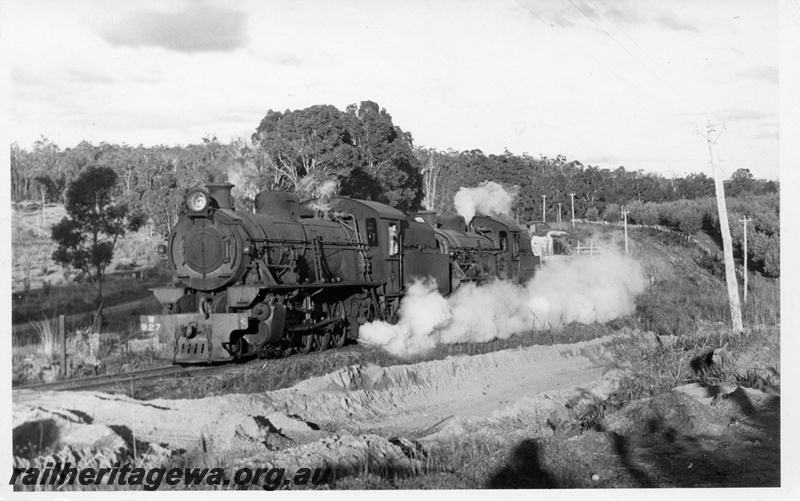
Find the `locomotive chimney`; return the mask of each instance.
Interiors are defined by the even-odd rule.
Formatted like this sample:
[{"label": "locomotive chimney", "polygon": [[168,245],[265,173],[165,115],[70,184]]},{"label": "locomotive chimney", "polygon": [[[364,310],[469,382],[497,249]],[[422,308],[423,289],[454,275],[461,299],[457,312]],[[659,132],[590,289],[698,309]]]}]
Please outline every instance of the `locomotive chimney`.
[{"label": "locomotive chimney", "polygon": [[234,185],[230,183],[210,183],[206,184],[210,197],[216,201],[219,208],[222,209],[232,209],[231,198],[231,191]]}]

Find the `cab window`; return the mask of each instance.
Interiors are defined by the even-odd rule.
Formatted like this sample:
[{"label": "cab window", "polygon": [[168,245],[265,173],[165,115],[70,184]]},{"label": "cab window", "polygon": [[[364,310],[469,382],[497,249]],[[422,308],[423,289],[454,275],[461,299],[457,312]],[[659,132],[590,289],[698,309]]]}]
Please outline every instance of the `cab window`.
[{"label": "cab window", "polygon": [[391,257],[397,255],[399,252],[399,237],[396,223],[388,223],[388,234],[389,256]]},{"label": "cab window", "polygon": [[507,233],[508,232],[502,231],[499,232],[500,244],[500,249],[502,252],[506,252],[508,248]]},{"label": "cab window", "polygon": [[378,247],[378,242],[377,223],[375,218],[366,218],[366,224],[367,244],[371,247]]},{"label": "cab window", "polygon": [[512,258],[515,259],[519,257],[520,247],[520,234],[518,233],[513,233],[512,236],[513,236],[512,245]]}]

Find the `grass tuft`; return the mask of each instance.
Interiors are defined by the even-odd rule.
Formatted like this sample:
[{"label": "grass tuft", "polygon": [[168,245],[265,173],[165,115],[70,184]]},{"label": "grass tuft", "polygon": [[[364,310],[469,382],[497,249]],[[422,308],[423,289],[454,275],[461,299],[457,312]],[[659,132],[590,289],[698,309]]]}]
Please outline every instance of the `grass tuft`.
[{"label": "grass tuft", "polygon": [[30,321],[36,333],[37,342],[34,347],[34,351],[48,361],[52,361],[56,353],[60,351],[58,347],[57,330],[57,316],[49,320],[45,315],[42,321]]}]

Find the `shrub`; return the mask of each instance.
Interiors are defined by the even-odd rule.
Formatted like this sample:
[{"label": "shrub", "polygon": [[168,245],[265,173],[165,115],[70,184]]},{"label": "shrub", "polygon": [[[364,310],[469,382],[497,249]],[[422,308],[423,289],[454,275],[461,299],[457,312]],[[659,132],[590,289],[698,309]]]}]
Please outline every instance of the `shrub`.
[{"label": "shrub", "polygon": [[616,222],[620,220],[620,207],[616,204],[611,203],[607,204],[603,214],[603,219],[607,222]]},{"label": "shrub", "polygon": [[749,260],[760,267],[765,267],[765,259],[769,246],[769,238],[766,234],[757,232],[748,233],[748,246]]},{"label": "shrub", "polygon": [[678,227],[683,234],[692,235],[698,232],[702,228],[703,214],[695,208],[689,207],[685,207],[677,210],[674,215]]},{"label": "shrub", "polygon": [[655,208],[658,214],[658,224],[665,226],[675,226],[675,219],[673,214],[676,206],[672,203],[664,203],[662,204],[657,204]]},{"label": "shrub", "polygon": [[773,235],[769,237],[765,254],[763,260],[765,273],[772,276],[780,276],[780,237],[777,235]]},{"label": "shrub", "polygon": [[586,211],[585,215],[586,219],[590,220],[591,221],[597,221],[599,217],[599,212],[597,208],[595,207],[591,207]]},{"label": "shrub", "polygon": [[643,203],[639,202],[637,199],[628,203],[625,208],[629,211],[628,218],[629,223],[634,224],[642,224],[640,219],[643,207]]},{"label": "shrub", "polygon": [[698,265],[703,268],[710,272],[711,274],[720,278],[725,278],[725,267],[723,262],[715,255],[703,254],[699,260]]},{"label": "shrub", "polygon": [[659,224],[659,213],[657,207],[655,203],[648,202],[642,205],[639,221],[641,224],[650,225],[655,225]]}]

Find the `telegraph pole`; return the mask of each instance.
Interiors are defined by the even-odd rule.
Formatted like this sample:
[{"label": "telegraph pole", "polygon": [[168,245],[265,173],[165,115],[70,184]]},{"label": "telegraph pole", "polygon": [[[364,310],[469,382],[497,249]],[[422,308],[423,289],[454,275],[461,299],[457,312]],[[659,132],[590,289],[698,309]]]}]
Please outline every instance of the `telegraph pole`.
[{"label": "telegraph pole", "polygon": [[621,208],[621,212],[622,216],[624,219],[624,228],[625,250],[625,254],[628,255],[628,242],[627,221],[627,216],[630,212],[624,209],[626,208]]},{"label": "telegraph pole", "polygon": [[708,142],[713,172],[721,234],[723,242],[723,247],[726,278],[733,331],[738,333],[743,331],[742,317],[732,251],[732,245],[727,212],[722,175],[720,171],[716,141],[718,137],[715,132],[715,126],[709,122],[707,129],[708,134],[706,138]]},{"label": "telegraph pole", "polygon": [[574,214],[575,216],[574,209],[574,199],[575,193],[573,192],[569,194],[571,195],[572,214],[572,224],[573,230],[575,227],[575,219]]},{"label": "telegraph pole", "polygon": [[560,225],[561,221],[561,203],[557,203],[558,207],[557,221]]},{"label": "telegraph pole", "polygon": [[546,195],[542,195],[543,201],[543,223],[547,222],[546,221],[546,206],[545,208]]},{"label": "telegraph pole", "polygon": [[744,297],[744,303],[747,304],[748,284],[748,267],[747,236],[747,223],[753,219],[750,219],[745,216],[744,218],[739,220],[739,222],[743,223],[744,228],[744,232],[743,236],[744,240],[743,245],[744,256],[743,260],[744,264],[744,287],[743,291]]}]

